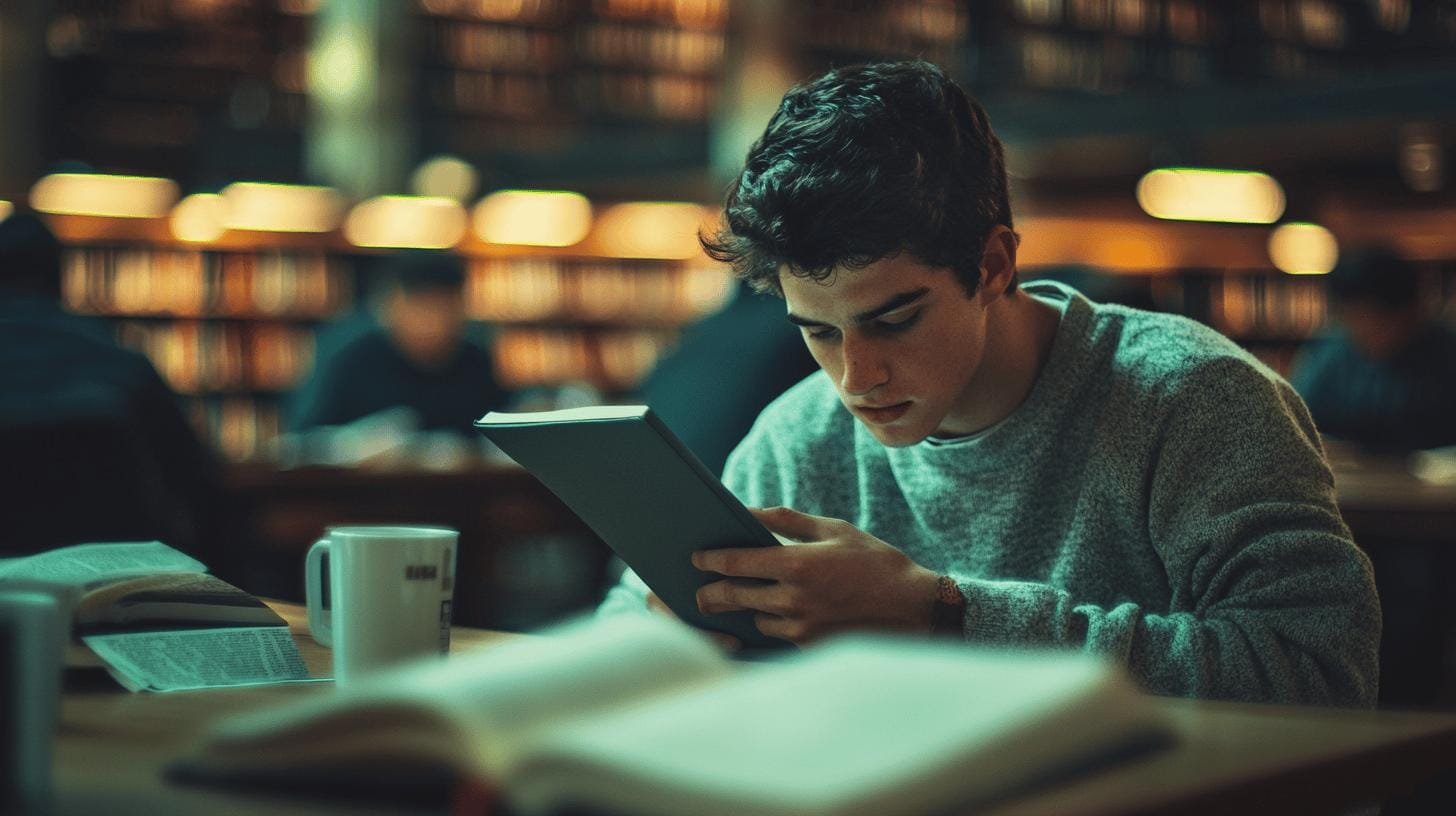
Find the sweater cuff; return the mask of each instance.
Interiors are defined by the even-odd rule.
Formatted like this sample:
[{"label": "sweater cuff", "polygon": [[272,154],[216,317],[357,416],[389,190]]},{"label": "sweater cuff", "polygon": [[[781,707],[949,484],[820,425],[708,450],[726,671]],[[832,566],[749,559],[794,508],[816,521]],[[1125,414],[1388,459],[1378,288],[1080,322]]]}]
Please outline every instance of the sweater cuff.
[{"label": "sweater cuff", "polygon": [[1065,645],[1076,640],[1069,631],[1069,617],[1063,607],[1068,602],[1065,593],[1043,584],[1027,582],[956,578],[966,600],[965,615],[965,635],[968,642],[990,645],[1042,646]]}]

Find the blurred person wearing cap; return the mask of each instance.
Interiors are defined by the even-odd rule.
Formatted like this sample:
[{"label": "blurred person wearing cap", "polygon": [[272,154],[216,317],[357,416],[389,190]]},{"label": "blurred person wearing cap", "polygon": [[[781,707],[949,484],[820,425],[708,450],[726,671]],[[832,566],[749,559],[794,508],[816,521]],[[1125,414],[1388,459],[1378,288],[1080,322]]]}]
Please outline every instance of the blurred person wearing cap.
[{"label": "blurred person wearing cap", "polygon": [[392,409],[407,408],[418,431],[451,433],[475,443],[478,435],[471,423],[490,409],[500,407],[509,394],[497,381],[489,352],[469,338],[463,288],[466,272],[461,258],[444,251],[410,250],[386,259],[383,270],[384,289],[380,321],[321,361],[299,394],[295,426],[300,429],[345,425]]},{"label": "blurred person wearing cap", "polygon": [[[784,311],[820,368],[766,407],[725,465],[723,482],[767,528],[797,542],[794,546],[708,549],[691,556],[706,578],[695,599],[703,613],[748,612],[762,633],[802,646],[845,632],[882,632],[990,647],[1080,649],[1118,662],[1152,693],[1202,698],[1369,707],[1377,702],[1380,611],[1371,569],[1340,517],[1314,424],[1291,386],[1226,337],[1188,318],[1095,302],[1067,284],[1020,280],[1004,152],[983,108],[936,65],[913,60],[838,68],[788,91],[729,190],[723,229],[702,239],[706,251],[756,288],[782,297]],[[601,614],[645,614],[662,604],[630,570],[602,603]]]},{"label": "blurred person wearing cap", "polygon": [[1290,380],[1304,398],[1322,434],[1370,449],[1393,452],[1432,448],[1456,444],[1456,328],[1427,313],[1421,300],[1417,267],[1386,247],[1367,247],[1348,252],[1326,279],[1333,327],[1300,350]]},{"label": "blurred person wearing cap", "polygon": [[61,306],[62,247],[38,216],[22,212],[0,221],[0,461],[5,462],[0,520],[7,555],[93,541],[157,539],[197,557],[219,575],[243,586],[253,582],[241,570],[240,548],[228,545],[235,526],[226,522],[219,461],[186,419],[176,396],[144,355],[115,345],[98,320],[68,313]]}]

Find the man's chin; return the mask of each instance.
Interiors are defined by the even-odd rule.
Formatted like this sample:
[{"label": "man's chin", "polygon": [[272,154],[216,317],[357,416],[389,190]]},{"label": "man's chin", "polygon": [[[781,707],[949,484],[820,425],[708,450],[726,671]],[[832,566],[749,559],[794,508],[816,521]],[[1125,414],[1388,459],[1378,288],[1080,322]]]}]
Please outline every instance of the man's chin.
[{"label": "man's chin", "polygon": [[919,432],[912,428],[878,425],[859,420],[866,428],[883,446],[896,448],[913,446],[923,440],[928,434]]}]

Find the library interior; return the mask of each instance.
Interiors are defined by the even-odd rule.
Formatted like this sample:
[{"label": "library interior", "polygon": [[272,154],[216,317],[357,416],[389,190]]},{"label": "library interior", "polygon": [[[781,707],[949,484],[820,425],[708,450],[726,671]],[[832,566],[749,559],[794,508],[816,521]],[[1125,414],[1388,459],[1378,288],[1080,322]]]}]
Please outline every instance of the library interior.
[{"label": "library interior", "polygon": [[[24,0],[0,4],[0,470],[0,811],[84,812],[942,813],[1456,813],[1456,2],[1429,0]],[[394,599],[379,542],[435,559],[402,574],[443,580],[444,600],[427,612],[455,674],[396,665],[368,680],[371,649],[423,602]],[[409,753],[426,742],[394,708],[371,721],[368,696],[434,706],[419,722],[456,721],[450,764]],[[334,694],[333,719],[302,729]]]}]

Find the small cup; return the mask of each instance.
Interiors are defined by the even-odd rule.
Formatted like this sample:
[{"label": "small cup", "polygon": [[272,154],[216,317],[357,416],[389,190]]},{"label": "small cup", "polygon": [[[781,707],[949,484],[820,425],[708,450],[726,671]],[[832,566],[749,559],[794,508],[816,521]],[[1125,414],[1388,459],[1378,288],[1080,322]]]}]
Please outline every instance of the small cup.
[{"label": "small cup", "polygon": [[343,686],[379,669],[422,656],[448,654],[458,531],[449,528],[420,526],[367,526],[333,526],[309,549],[305,566],[307,613],[310,632],[317,642],[332,649],[335,681]]}]

